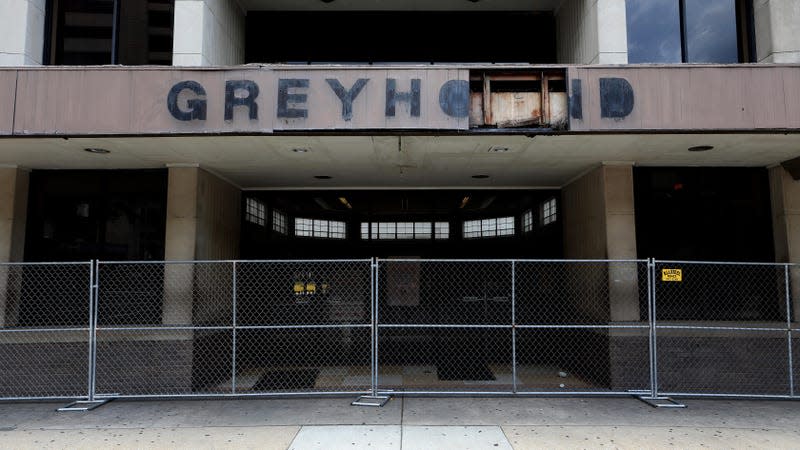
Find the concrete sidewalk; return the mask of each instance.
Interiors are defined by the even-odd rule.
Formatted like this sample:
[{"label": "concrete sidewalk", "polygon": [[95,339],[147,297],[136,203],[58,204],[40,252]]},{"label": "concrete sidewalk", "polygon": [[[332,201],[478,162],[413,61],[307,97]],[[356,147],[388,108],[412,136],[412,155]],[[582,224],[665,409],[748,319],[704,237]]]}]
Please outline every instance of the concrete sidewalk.
[{"label": "concrete sidewalk", "polygon": [[632,398],[440,398],[422,397],[394,398],[382,408],[350,406],[351,398],[324,398],[284,399],[115,401],[90,412],[55,412],[62,403],[0,403],[0,448],[147,448],[360,449],[506,449],[565,448],[800,448],[800,403],[791,401],[717,400],[685,400],[686,409],[656,409]]}]

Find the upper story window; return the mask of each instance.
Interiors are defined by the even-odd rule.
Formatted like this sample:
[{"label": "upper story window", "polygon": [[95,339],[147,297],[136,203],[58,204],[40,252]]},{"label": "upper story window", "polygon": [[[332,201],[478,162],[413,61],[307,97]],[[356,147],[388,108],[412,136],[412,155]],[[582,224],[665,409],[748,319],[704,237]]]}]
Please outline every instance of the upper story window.
[{"label": "upper story window", "polygon": [[277,232],[283,234],[287,234],[288,230],[287,218],[286,214],[279,210],[273,208],[272,213],[272,229]]},{"label": "upper story window", "polygon": [[533,227],[533,211],[529,209],[523,213],[522,218],[522,224],[523,232],[526,233],[532,231]]},{"label": "upper story window", "polygon": [[263,202],[253,198],[247,198],[245,206],[245,219],[247,222],[262,226],[265,226],[266,214],[266,208]]},{"label": "upper story window", "polygon": [[752,27],[748,18],[752,17],[744,0],[626,0],[628,55],[628,63],[736,63],[750,61],[747,29]]},{"label": "upper story window", "polygon": [[463,221],[463,234],[464,238],[494,237],[499,236],[510,236],[515,234],[515,229],[514,217],[505,217]]},{"label": "upper story window", "polygon": [[557,218],[557,203],[555,198],[552,198],[542,203],[541,208],[541,224],[544,226],[556,222]]},{"label": "upper story window", "polygon": [[101,65],[108,64],[141,65],[148,64],[171,65],[172,57],[174,0],[57,0],[48,3],[48,23],[45,41],[45,60],[47,64],[62,65]]}]

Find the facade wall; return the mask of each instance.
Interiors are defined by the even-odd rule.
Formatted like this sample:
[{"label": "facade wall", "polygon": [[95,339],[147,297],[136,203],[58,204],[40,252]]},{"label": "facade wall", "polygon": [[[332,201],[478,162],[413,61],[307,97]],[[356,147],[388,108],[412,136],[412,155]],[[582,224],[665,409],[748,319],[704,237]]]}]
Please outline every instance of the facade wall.
[{"label": "facade wall", "polygon": [[245,36],[245,13],[235,0],[175,0],[173,59],[173,66],[213,66],[236,65],[244,63]]},{"label": "facade wall", "polygon": [[[604,166],[591,171],[564,187],[562,191],[562,203],[564,234],[564,257],[568,259],[606,259],[623,260],[636,258],[636,249],[632,167],[628,165],[620,166]],[[636,321],[640,320],[639,305],[638,272],[635,263],[612,263],[604,276],[582,280],[588,285],[596,285],[591,293],[608,292],[607,302],[599,301],[596,295],[588,295],[576,307],[588,317],[598,322],[610,321]],[[581,271],[575,276],[586,276]]]},{"label": "facade wall", "polygon": [[556,12],[557,46],[557,54],[559,63],[568,64],[626,64],[628,60],[627,55],[627,41],[625,0],[566,0]]},{"label": "facade wall", "polygon": [[44,24],[45,20],[45,0],[0,0],[0,66],[42,65],[42,61],[45,30]]},{"label": "facade wall", "polygon": [[0,168],[0,261],[23,261],[28,195],[29,173],[24,170],[16,168]]},{"label": "facade wall", "polygon": [[795,63],[800,62],[800,3],[795,0],[755,0],[754,5],[754,17],[757,60],[763,63]]},{"label": "facade wall", "polygon": [[[776,262],[783,263],[800,263],[800,181],[794,180],[787,170],[780,166],[774,166],[769,171],[774,246]],[[790,271],[792,295],[794,301],[793,308],[794,312],[800,312],[800,268],[793,266]],[[796,313],[793,320],[798,321],[800,314]]]}]

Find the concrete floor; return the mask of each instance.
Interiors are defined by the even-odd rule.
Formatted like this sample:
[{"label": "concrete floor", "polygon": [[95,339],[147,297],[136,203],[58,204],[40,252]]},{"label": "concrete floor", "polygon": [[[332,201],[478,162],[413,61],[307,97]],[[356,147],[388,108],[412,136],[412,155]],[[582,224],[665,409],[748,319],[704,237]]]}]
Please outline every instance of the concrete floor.
[{"label": "concrete floor", "polygon": [[330,398],[284,398],[229,400],[162,400],[142,401],[116,400],[90,412],[56,412],[57,403],[0,403],[0,448],[159,448],[360,449],[446,449],[619,448],[800,448],[800,403],[796,401],[716,400],[686,399],[687,409],[657,409],[631,398],[445,398],[423,397],[394,398],[382,408],[350,406],[352,398],[334,397]]}]

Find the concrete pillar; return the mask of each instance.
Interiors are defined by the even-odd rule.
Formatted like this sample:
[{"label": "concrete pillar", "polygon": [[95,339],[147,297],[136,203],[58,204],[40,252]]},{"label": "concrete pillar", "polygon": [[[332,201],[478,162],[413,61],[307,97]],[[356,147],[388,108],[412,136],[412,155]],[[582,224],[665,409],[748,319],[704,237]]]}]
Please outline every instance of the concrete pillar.
[{"label": "concrete pillar", "polygon": [[[777,262],[783,262],[800,263],[800,180],[794,180],[788,172],[781,166],[769,168],[769,177],[771,196],[772,217],[775,257]],[[800,268],[793,268],[790,272],[791,295],[795,314],[795,321],[800,311]]]},{"label": "concrete pillar", "polygon": [[[168,182],[167,214],[165,240],[165,259],[175,261],[233,259],[238,257],[240,229],[240,189],[198,167],[169,167]],[[192,315],[193,305],[199,297],[213,299],[213,295],[198,295],[192,281],[197,267],[190,264],[168,264],[165,269],[165,293],[162,322],[166,324],[188,324],[201,319]],[[226,284],[221,281],[203,285],[225,288]],[[210,313],[216,308],[205,304],[201,309]],[[209,277],[222,273],[218,270],[208,273]]]},{"label": "concrete pillar", "polygon": [[757,60],[764,63],[800,63],[800,3],[796,0],[754,0],[754,6],[755,35]]},{"label": "concrete pillar", "polygon": [[0,66],[10,66],[41,65],[43,55],[45,11],[45,0],[0,0],[0,57]]},{"label": "concrete pillar", "polygon": [[244,64],[245,32],[245,13],[236,0],[175,0],[174,16],[173,66],[220,66]]},{"label": "concrete pillar", "polygon": [[625,0],[564,0],[556,12],[556,24],[558,40],[557,45],[558,62],[564,64],[627,64],[628,60],[626,15]]},{"label": "concrete pillar", "polygon": [[[632,165],[602,165],[562,188],[562,198],[564,223],[564,257],[570,259],[636,259],[635,221]],[[597,320],[626,321],[639,321],[638,273],[635,265],[626,263],[611,263],[607,278],[610,305],[583,306]]]},{"label": "concrete pillar", "polygon": [[[29,172],[16,168],[0,168],[0,262],[18,262],[23,260],[28,196]],[[16,306],[8,300],[14,297],[13,292],[20,287],[9,285],[9,266],[0,266],[0,327],[5,326],[7,321],[11,323],[16,322]]]}]

